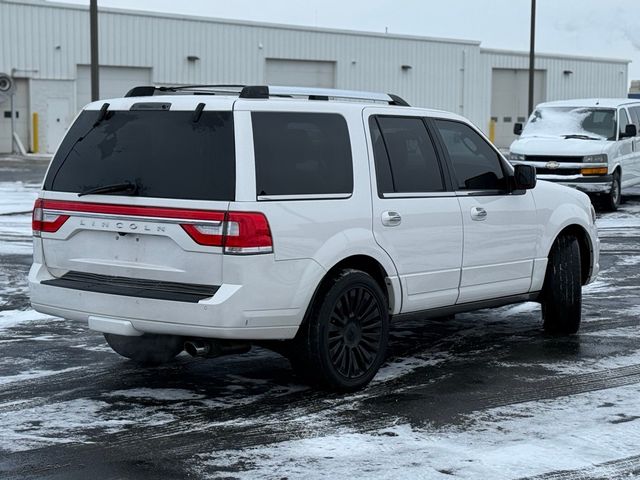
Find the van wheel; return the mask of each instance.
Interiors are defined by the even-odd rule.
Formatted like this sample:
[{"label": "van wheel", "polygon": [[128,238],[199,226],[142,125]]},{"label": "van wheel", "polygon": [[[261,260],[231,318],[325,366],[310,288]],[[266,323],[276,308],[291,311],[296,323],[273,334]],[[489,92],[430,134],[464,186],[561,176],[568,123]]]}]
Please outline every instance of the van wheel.
[{"label": "van wheel", "polygon": [[107,333],[104,333],[104,337],[111,348],[117,353],[122,356],[143,364],[154,365],[165,363],[170,361],[183,351],[184,342],[181,337],[169,335],[160,335],[146,334],[142,336],[125,336]]},{"label": "van wheel", "polygon": [[310,381],[330,390],[349,392],[363,388],[372,380],[385,358],[389,332],[389,315],[386,297],[377,282],[365,272],[350,269],[340,272],[320,294],[313,305],[311,311],[296,340],[293,354],[289,358],[295,371]]},{"label": "van wheel", "polygon": [[544,331],[547,333],[557,335],[575,334],[579,329],[581,320],[581,301],[582,297],[580,248],[577,238],[565,234],[557,239],[550,253],[541,298]]},{"label": "van wheel", "polygon": [[621,182],[620,171],[616,170],[613,175],[613,178],[610,193],[606,195],[603,199],[603,207],[608,211],[616,211],[620,205],[622,196],[621,193]]}]

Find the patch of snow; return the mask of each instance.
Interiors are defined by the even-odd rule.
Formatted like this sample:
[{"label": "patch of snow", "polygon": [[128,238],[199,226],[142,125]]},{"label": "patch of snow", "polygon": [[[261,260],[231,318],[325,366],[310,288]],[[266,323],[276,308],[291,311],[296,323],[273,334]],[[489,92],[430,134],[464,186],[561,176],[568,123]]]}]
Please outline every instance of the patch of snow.
[{"label": "patch of snow", "polygon": [[188,390],[168,388],[135,388],[137,389],[118,390],[105,394],[105,396],[112,397],[139,398],[169,401],[175,401],[196,400],[205,398],[205,395],[199,394]]},{"label": "patch of snow", "polygon": [[30,370],[7,376],[0,377],[0,386],[5,385],[11,383],[19,382],[27,380],[31,380],[35,378],[40,378],[78,370],[84,367],[71,367],[66,369],[58,370]]},{"label": "patch of snow", "polygon": [[0,413],[0,450],[12,452],[25,451],[50,445],[69,443],[84,442],[97,433],[113,434],[134,426],[158,426],[172,421],[176,418],[168,413],[149,408],[138,407],[125,409],[112,407],[108,402],[86,399],[77,399],[69,401],[60,402],[24,409],[17,412]]},{"label": "patch of snow", "polygon": [[640,442],[640,405],[637,401],[640,386],[634,385],[549,400],[538,401],[491,409],[469,416],[469,426],[447,428],[413,427],[405,423],[376,431],[363,433],[345,428],[336,429],[326,434],[247,449],[221,451],[195,457],[194,469],[200,477],[214,478],[232,468],[234,477],[247,480],[269,478],[303,478],[310,480],[329,478],[424,479],[472,479],[489,478],[498,480],[537,475],[558,470],[575,470],[637,454],[637,446]]},{"label": "patch of snow", "polygon": [[26,184],[22,182],[0,182],[0,198],[2,198],[2,202],[0,202],[0,215],[4,215],[18,213],[30,212],[37,197],[40,185],[32,184]]},{"label": "patch of snow", "polygon": [[31,310],[8,310],[0,311],[0,332],[5,329],[12,328],[24,323],[30,322],[34,322],[53,319],[55,318],[49,315],[40,313],[30,309]]}]

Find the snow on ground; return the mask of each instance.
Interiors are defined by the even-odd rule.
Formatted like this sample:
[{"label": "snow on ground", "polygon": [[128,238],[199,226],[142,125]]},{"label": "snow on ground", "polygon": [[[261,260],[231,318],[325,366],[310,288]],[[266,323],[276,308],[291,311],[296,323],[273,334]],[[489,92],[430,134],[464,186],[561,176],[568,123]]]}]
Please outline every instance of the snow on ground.
[{"label": "snow on ground", "polygon": [[176,417],[157,407],[146,407],[126,405],[114,405],[104,401],[88,399],[75,399],[68,401],[51,403],[21,410],[19,416],[12,412],[0,412],[0,450],[16,452],[34,449],[49,445],[80,442],[86,442],[92,435],[115,433],[133,426],[156,426],[171,422]]},{"label": "snow on ground", "polygon": [[83,367],[80,366],[76,367],[71,367],[60,370],[29,370],[15,374],[11,375],[5,376],[0,377],[0,386],[5,385],[11,383],[19,382],[27,380],[32,380],[37,378],[48,377],[59,374],[65,373],[82,369]]},{"label": "snow on ground", "polygon": [[22,182],[0,182],[0,211],[0,215],[4,215],[20,213],[30,213],[40,188],[40,184],[26,184]]},{"label": "snow on ground", "polygon": [[15,310],[8,310],[0,311],[0,333],[4,330],[14,327],[27,322],[35,322],[52,319],[51,315],[42,314],[30,309],[25,311]]},{"label": "snow on ground", "polygon": [[[640,386],[634,385],[599,391],[550,400],[530,402],[487,410],[469,417],[468,424],[460,427],[436,429],[402,424],[375,431],[362,433],[347,428],[322,435],[242,450],[229,450],[197,456],[194,471],[204,478],[219,478],[220,471],[233,467],[235,478],[248,479],[304,478],[308,480],[331,478],[422,479],[510,479],[564,469],[579,469],[615,459],[637,454],[640,441]],[[208,477],[207,470],[218,472]]]}]

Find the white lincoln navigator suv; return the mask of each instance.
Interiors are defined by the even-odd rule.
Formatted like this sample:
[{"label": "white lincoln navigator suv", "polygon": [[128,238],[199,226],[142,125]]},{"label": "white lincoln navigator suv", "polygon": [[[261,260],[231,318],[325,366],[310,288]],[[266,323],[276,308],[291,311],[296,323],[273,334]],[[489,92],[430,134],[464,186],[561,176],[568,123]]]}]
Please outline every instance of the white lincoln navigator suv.
[{"label": "white lincoln navigator suv", "polygon": [[570,335],[578,330],[581,317],[581,287],[593,280],[598,270],[599,244],[591,202],[582,192],[536,179],[532,165],[511,166],[469,121],[452,113],[414,108],[395,95],[286,87],[197,86],[193,87],[136,87],[124,97],[90,104],[77,117],[53,159],[33,211],[34,262],[29,275],[32,306],[41,312],[83,322],[103,334],[115,352],[141,363],[167,362],[184,350],[197,357],[247,351],[255,343],[287,355],[296,371],[321,387],[351,392],[368,384],[384,361],[391,319],[404,315],[439,316],[530,300],[541,302],[545,332]]}]

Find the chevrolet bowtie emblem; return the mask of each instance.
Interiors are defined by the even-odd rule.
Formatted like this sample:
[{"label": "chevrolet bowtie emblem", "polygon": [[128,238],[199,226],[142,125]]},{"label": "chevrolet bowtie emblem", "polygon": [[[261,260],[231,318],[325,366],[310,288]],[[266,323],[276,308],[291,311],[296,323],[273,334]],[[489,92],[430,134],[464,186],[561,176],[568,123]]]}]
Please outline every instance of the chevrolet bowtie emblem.
[{"label": "chevrolet bowtie emblem", "polygon": [[551,162],[547,162],[545,166],[548,169],[557,169],[561,166],[560,165],[558,162],[554,161],[549,161]]}]

